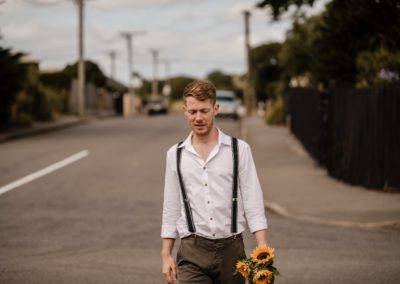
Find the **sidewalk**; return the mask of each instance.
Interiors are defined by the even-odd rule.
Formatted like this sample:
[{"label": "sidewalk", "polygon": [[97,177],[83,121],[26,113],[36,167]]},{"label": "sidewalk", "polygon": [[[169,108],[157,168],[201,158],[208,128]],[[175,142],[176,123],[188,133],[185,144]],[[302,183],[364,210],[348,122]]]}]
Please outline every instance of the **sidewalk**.
[{"label": "sidewalk", "polygon": [[32,126],[28,128],[19,129],[15,129],[3,132],[0,132],[0,143],[16,139],[35,135],[57,130],[75,126],[87,123],[93,119],[89,117],[81,118],[75,116],[63,116],[51,122],[34,122]]},{"label": "sidewalk", "polygon": [[287,128],[267,126],[259,117],[252,117],[247,119],[246,126],[246,132],[247,140],[251,145],[260,180],[264,191],[264,196],[267,209],[278,214],[289,218],[322,224],[348,227],[371,228],[400,229],[400,194],[379,192],[361,187],[348,185],[328,176],[326,170],[317,166],[316,162],[309,156],[300,143],[290,132]]}]

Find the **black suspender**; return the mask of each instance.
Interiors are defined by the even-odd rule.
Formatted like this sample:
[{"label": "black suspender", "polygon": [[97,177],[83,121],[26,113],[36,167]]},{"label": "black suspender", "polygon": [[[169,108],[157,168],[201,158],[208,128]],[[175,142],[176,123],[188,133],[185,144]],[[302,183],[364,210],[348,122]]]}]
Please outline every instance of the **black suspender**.
[{"label": "black suspender", "polygon": [[182,177],[180,167],[182,149],[184,148],[178,147],[183,143],[181,142],[180,142],[177,147],[177,169],[179,180],[182,195],[185,211],[188,227],[189,232],[194,233],[195,233],[195,228],[194,224],[191,210],[189,201],[187,196]]},{"label": "black suspender", "polygon": [[232,200],[232,218],[231,229],[231,233],[235,234],[237,231],[237,223],[238,191],[238,148],[237,139],[234,137],[232,137],[232,143],[233,163],[233,179]]},{"label": "black suspender", "polygon": [[[233,176],[232,199],[232,208],[231,221],[232,219],[231,228],[231,233],[234,234],[237,232],[237,223],[238,195],[238,164],[239,160],[238,153],[238,142],[236,137],[232,137],[232,143],[233,165]],[[181,141],[177,147],[177,171],[184,205],[187,223],[189,232],[194,233],[196,232],[189,200],[185,189],[180,168],[181,158],[183,148],[179,147],[182,143]]]}]

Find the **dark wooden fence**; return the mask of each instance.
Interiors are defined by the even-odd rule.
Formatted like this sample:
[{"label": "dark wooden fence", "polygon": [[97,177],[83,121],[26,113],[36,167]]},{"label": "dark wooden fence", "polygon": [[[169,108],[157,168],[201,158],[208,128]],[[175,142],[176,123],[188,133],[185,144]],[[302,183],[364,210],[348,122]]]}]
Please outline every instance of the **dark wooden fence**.
[{"label": "dark wooden fence", "polygon": [[321,165],[326,167],[330,175],[351,184],[364,186],[370,188],[400,191],[400,88],[364,89],[332,89],[326,92],[319,92],[315,89],[295,88],[287,90],[290,103],[291,130],[304,146]]}]

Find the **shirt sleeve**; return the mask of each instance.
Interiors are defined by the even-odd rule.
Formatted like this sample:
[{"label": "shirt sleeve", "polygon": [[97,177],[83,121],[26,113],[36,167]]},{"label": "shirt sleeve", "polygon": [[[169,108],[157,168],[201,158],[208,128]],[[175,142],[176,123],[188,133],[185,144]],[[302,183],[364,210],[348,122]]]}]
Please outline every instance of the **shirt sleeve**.
[{"label": "shirt sleeve", "polygon": [[166,166],[165,176],[164,191],[164,195],[163,210],[162,219],[161,238],[178,238],[177,221],[180,217],[181,207],[180,197],[179,186],[176,173],[174,170],[176,167],[176,146],[170,149],[167,153]]},{"label": "shirt sleeve", "polygon": [[265,212],[263,194],[256,170],[250,147],[247,143],[242,141],[242,147],[239,147],[239,184],[242,196],[245,215],[249,228],[252,233],[264,229],[268,228]]}]

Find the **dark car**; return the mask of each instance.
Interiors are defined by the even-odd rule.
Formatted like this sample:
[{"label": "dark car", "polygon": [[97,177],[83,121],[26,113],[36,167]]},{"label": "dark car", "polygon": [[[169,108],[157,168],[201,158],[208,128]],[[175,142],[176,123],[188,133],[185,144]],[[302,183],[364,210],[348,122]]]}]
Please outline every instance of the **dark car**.
[{"label": "dark car", "polygon": [[166,100],[162,98],[151,98],[153,99],[149,99],[145,106],[145,110],[148,115],[159,114],[167,114],[168,112],[168,104]]}]

